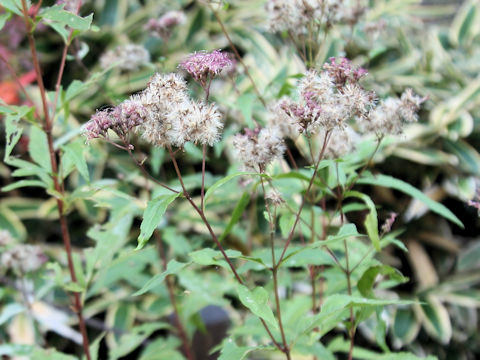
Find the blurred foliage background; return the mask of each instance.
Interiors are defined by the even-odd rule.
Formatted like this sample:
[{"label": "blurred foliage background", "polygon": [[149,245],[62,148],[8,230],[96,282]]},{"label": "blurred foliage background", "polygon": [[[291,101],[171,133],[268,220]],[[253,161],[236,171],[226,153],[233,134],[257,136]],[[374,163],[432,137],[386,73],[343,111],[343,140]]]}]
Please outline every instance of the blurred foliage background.
[{"label": "blurred foliage background", "polygon": [[[321,44],[318,61],[322,65],[329,57],[343,55],[370,71],[365,84],[382,97],[400,93],[408,86],[427,98],[418,123],[408,127],[402,136],[387,138],[372,160],[369,171],[393,176],[408,182],[451,209],[465,225],[463,229],[433,213],[422,203],[394,189],[359,185],[379,206],[380,218],[386,219],[390,211],[401,213],[394,227],[408,252],[391,246],[381,254],[382,261],[399,269],[410,281],[386,292],[421,301],[417,305],[387,310],[387,342],[392,350],[409,350],[421,356],[431,354],[441,359],[475,359],[480,357],[479,319],[480,293],[480,219],[476,209],[467,203],[476,197],[480,179],[480,3],[475,0],[463,1],[368,0],[368,9],[355,26],[334,26]],[[61,105],[56,121],[57,148],[72,140],[81,145],[80,128],[98,108],[114,104],[143,89],[153,73],[175,71],[180,60],[192,51],[220,49],[233,51],[211,9],[218,14],[267,104],[291,92],[298,75],[304,72],[304,65],[287,37],[268,33],[264,1],[242,0],[224,2],[106,0],[83,2],[81,15],[94,14],[94,29],[73,41],[64,78]],[[165,337],[170,310],[166,289],[158,287],[146,295],[132,299],[131,294],[162,270],[154,245],[141,252],[134,252],[143,202],[149,197],[143,176],[125,153],[105,143],[92,142],[86,151],[91,184],[98,190],[89,197],[85,179],[75,172],[68,178],[67,189],[72,195],[69,211],[73,245],[94,259],[85,266],[83,280],[87,285],[85,315],[100,358],[142,359],[181,358],[176,337]],[[77,353],[78,334],[69,324],[68,296],[56,286],[64,274],[64,258],[54,199],[32,188],[20,188],[1,193],[0,228],[8,230],[16,241],[41,245],[50,260],[44,271],[29,275],[27,287],[35,288],[36,299],[31,309],[35,323],[13,306],[18,302],[14,275],[1,271],[0,341],[26,343],[42,338],[64,352]],[[233,320],[231,284],[214,272],[185,269],[177,282],[185,292],[178,297],[184,321],[198,351],[206,353],[221,340]],[[243,68],[239,65],[235,77],[226,76],[213,82],[211,96],[226,114],[225,135],[209,156],[207,184],[213,184],[230,166],[230,154],[226,143],[228,136],[256,123],[266,123],[266,112]],[[168,244],[169,255],[181,257],[203,244],[205,229],[187,206],[171,214],[161,239]],[[35,84],[27,80],[32,68],[20,25],[9,19],[10,33],[5,28],[0,35],[2,54],[25,79],[25,88],[38,101]],[[142,44],[150,53],[151,62],[134,73],[113,68],[101,69],[99,59],[104,52],[126,43]],[[37,28],[37,42],[47,89],[54,89],[62,39],[52,29]],[[208,212],[218,230],[223,230],[242,194],[235,183],[226,184],[212,200]],[[174,29],[168,42],[148,34],[143,28],[149,19],[170,10],[184,10],[186,23]],[[135,148],[138,158],[149,158],[150,171],[166,182],[173,178],[173,168],[164,162],[164,150],[152,149],[136,138]],[[229,248],[248,252],[250,241],[258,241],[260,229],[248,229],[244,218],[224,240]],[[376,349],[375,319],[362,324],[355,343],[366,351],[357,358],[374,359],[368,349]],[[1,96],[12,95],[11,104],[25,101],[4,65],[0,68]],[[184,174],[199,173],[202,151],[188,146],[180,163]],[[331,352],[346,353],[344,338],[330,334],[325,344]],[[0,184],[5,187],[15,181],[12,167],[0,164]],[[23,135],[14,152],[19,156],[29,157],[29,135]],[[362,210],[348,213],[348,220],[361,226]],[[185,177],[191,188],[199,188],[200,178],[195,175]],[[240,334],[250,331],[247,325],[228,330]],[[301,165],[301,145],[291,143],[293,147]],[[199,96],[201,89],[192,82],[192,96]],[[75,251],[78,268],[82,268],[80,252]],[[253,201],[251,213],[258,216]],[[0,347],[5,354],[13,350]],[[18,44],[11,36],[19,35]]]}]

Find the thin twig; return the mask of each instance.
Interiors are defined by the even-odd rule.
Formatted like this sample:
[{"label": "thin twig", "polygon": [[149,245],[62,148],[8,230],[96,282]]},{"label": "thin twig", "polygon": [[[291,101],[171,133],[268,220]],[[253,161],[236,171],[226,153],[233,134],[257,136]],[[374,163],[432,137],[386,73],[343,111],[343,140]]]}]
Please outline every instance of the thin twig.
[{"label": "thin twig", "polygon": [[301,213],[306,202],[306,199],[308,195],[316,177],[318,170],[318,166],[324,155],[327,145],[330,133],[328,130],[325,134],[323,145],[319,155],[318,159],[315,164],[314,168],[314,172],[307,187],[306,191],[303,197],[293,225],[288,237],[281,255],[279,260],[276,266],[279,266],[285,255],[286,251],[292,240],[297,225],[300,219]]},{"label": "thin twig", "polygon": [[244,69],[245,73],[249,79],[258,98],[260,100],[264,107],[266,107],[266,103],[260,92],[257,87],[254,80],[249,71],[238,51],[235,45],[231,39],[222,21],[217,13],[209,2],[207,2],[208,7],[210,8],[220,26],[222,31],[227,39],[227,40],[235,55],[238,60],[242,65]]},{"label": "thin twig", "polygon": [[[178,178],[186,198],[195,210],[199,215],[206,226],[210,234],[212,239],[216,244],[225,260],[228,264],[234,275],[237,281],[242,285],[244,285],[244,283],[224,249],[214,232],[210,224],[206,218],[204,213],[195,203],[191,197],[184,184],[183,179],[173,152],[171,146],[167,144],[167,149],[171,158],[173,164]],[[276,341],[267,324],[263,319],[259,318],[264,327],[267,332],[273,343],[280,351],[285,352],[282,346]]]}]

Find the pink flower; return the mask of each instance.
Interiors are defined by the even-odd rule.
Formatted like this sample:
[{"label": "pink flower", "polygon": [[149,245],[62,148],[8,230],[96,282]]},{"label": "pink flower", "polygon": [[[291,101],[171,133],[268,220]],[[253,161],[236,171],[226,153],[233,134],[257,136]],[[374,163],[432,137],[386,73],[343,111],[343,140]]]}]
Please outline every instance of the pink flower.
[{"label": "pink flower", "polygon": [[224,68],[231,67],[233,63],[229,55],[218,50],[215,50],[210,53],[203,51],[194,53],[189,56],[180,63],[178,66],[186,71],[198,82],[204,87],[206,86],[208,78],[212,78],[218,75]]},{"label": "pink flower", "polygon": [[325,63],[323,67],[335,81],[336,85],[340,87],[345,85],[347,82],[351,83],[355,83],[357,82],[368,73],[366,69],[359,67],[353,66],[350,60],[344,57],[335,58],[334,56],[329,59],[331,63]]}]

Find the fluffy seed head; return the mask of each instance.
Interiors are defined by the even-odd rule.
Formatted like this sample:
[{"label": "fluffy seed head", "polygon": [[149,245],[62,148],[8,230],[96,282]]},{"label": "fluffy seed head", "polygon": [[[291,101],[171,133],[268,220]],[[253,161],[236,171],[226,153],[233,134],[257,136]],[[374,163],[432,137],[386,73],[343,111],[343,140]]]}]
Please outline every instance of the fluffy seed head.
[{"label": "fluffy seed head", "polygon": [[134,44],[127,44],[118,46],[114,49],[108,51],[101,56],[100,61],[101,67],[105,69],[110,67],[112,64],[116,64],[121,70],[128,71],[136,71],[142,66],[147,65],[150,61],[150,54],[143,46]]},{"label": "fluffy seed head", "polygon": [[185,23],[186,19],[185,14],[181,11],[169,11],[159,18],[157,19],[153,18],[149,20],[145,26],[145,30],[149,31],[151,35],[162,38],[162,39],[166,40],[170,37],[172,29],[177,26]]},{"label": "fluffy seed head", "polygon": [[2,252],[0,260],[2,267],[13,270],[16,274],[23,274],[37,270],[48,260],[41,248],[37,246],[29,245],[19,244]]},{"label": "fluffy seed head", "polygon": [[420,108],[421,104],[427,99],[415,95],[411,89],[407,89],[402,95],[400,99],[390,97],[381,101],[378,106],[372,109],[360,122],[360,126],[363,131],[376,133],[379,137],[388,134],[401,134],[405,123],[416,122],[418,119],[417,112]]},{"label": "fluffy seed head", "polygon": [[243,164],[244,168],[248,171],[264,172],[267,165],[268,165],[276,159],[281,158],[285,150],[285,146],[281,137],[276,129],[270,128],[257,128],[253,130],[249,129],[245,129],[245,134],[237,134],[233,140],[236,156]]},{"label": "fluffy seed head", "polygon": [[334,80],[335,84],[339,87],[344,86],[347,82],[351,83],[355,83],[357,82],[368,73],[366,69],[360,67],[356,67],[352,64],[350,60],[344,57],[335,58],[334,56],[329,59],[331,63],[325,63],[323,67],[329,74]]}]

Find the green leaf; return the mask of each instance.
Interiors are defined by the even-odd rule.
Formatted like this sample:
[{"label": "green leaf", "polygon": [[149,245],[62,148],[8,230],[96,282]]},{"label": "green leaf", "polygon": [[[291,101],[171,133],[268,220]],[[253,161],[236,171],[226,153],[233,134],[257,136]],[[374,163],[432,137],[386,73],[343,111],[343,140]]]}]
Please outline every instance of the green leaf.
[{"label": "green leaf", "polygon": [[54,349],[47,349],[49,350],[41,349],[35,349],[32,354],[30,359],[33,360],[77,360],[77,358],[73,356],[65,354],[58,352]]},{"label": "green leaf", "polygon": [[24,187],[41,187],[45,188],[47,187],[45,183],[41,181],[37,180],[21,180],[14,183],[8,185],[1,188],[1,191],[6,192],[8,192],[12,190]]},{"label": "green leaf", "polygon": [[[204,248],[204,249],[196,251],[189,253],[189,255],[194,263],[204,266],[210,266],[214,265],[217,266],[221,266],[225,268],[230,268],[224,259],[224,258],[221,252],[210,248]],[[226,250],[225,253],[230,258],[237,258],[242,256],[241,252],[234,250]]]},{"label": "green leaf", "polygon": [[432,295],[428,295],[425,299],[421,299],[423,302],[414,308],[419,312],[425,330],[428,334],[439,341],[443,344],[448,344],[452,336],[452,327],[450,318],[446,307],[442,304],[438,298]]},{"label": "green leaf", "polygon": [[68,26],[69,28],[81,31],[87,31],[90,27],[91,23],[93,19],[93,13],[86,17],[82,17],[78,16],[71,12],[67,11],[63,9],[64,5],[63,4],[44,8],[40,11],[39,15],[42,19],[46,19],[45,23],[51,27],[59,33],[62,37],[66,44],[68,40],[69,32],[66,28]]},{"label": "green leaf", "polygon": [[403,346],[411,343],[417,336],[421,326],[421,322],[416,319],[414,312],[410,309],[397,309],[395,316],[393,328],[393,333],[397,340],[401,341]]},{"label": "green leaf", "polygon": [[256,287],[252,292],[245,285],[238,284],[236,288],[239,298],[243,305],[247,307],[251,312],[265,321],[271,325],[276,329],[278,329],[278,326],[272,311],[268,304],[268,294],[266,290],[262,287]]},{"label": "green leaf", "polygon": [[232,229],[237,223],[240,219],[243,213],[249,202],[250,198],[250,193],[245,191],[242,195],[242,196],[238,202],[237,203],[234,209],[231,217],[229,221],[222,234],[220,235],[219,240],[220,242],[230,233]]},{"label": "green leaf", "polygon": [[364,201],[370,211],[368,215],[366,216],[364,224],[370,239],[371,239],[373,245],[377,251],[381,251],[380,244],[380,239],[378,231],[378,218],[376,209],[375,205],[368,195],[355,191],[349,191],[345,194],[345,198],[350,197],[355,197],[360,199]]},{"label": "green leaf", "polygon": [[191,263],[181,263],[173,259],[168,262],[167,269],[165,272],[156,275],[143,285],[141,289],[134,293],[132,296],[138,296],[143,294],[160,285],[165,279],[169,275],[177,273],[190,264]]},{"label": "green leaf", "polygon": [[[62,147],[64,151],[62,158],[64,168],[68,169],[72,165],[79,171],[80,175],[84,178],[87,183],[90,181],[89,176],[88,166],[85,157],[86,147],[80,139],[76,141]],[[62,175],[66,178],[67,173]]]},{"label": "green leaf", "polygon": [[[355,347],[353,353],[353,358],[357,360],[439,360],[434,356],[419,357],[412,353],[402,352],[382,354],[356,346]],[[327,349],[333,352],[339,352],[348,353],[350,348],[350,342],[339,337],[329,343]]]},{"label": "green leaf", "polygon": [[239,173],[234,173],[223,178],[214,183],[213,185],[209,187],[205,194],[204,201],[204,208],[206,204],[208,199],[212,196],[215,191],[216,190],[223,185],[236,177],[241,176],[255,175],[259,175],[258,173],[238,172]]},{"label": "green leaf", "polygon": [[152,200],[148,202],[147,206],[144,212],[143,219],[140,228],[141,232],[138,238],[138,243],[137,250],[143,248],[149,239],[160,222],[167,208],[175,199],[181,195],[181,193],[176,193],[169,195],[161,195]]},{"label": "green leaf", "polygon": [[243,360],[250,353],[256,350],[262,350],[260,349],[266,350],[268,349],[272,350],[275,348],[259,345],[261,346],[256,346],[250,347],[244,346],[240,347],[235,344],[233,340],[229,338],[223,344],[220,355],[218,360]]},{"label": "green leaf", "polygon": [[30,157],[39,165],[50,173],[52,171],[51,167],[49,147],[48,146],[47,136],[43,130],[36,126],[32,126],[30,129],[29,150]]},{"label": "green leaf", "polygon": [[3,28],[7,20],[8,21],[10,19],[11,15],[11,13],[7,12],[6,13],[0,14],[0,31]]},{"label": "green leaf", "polygon": [[6,142],[4,160],[8,165],[10,162],[9,157],[14,147],[22,136],[23,128],[19,126],[19,121],[23,118],[27,118],[33,114],[33,107],[23,106],[0,106],[0,114],[6,115],[5,120]]},{"label": "green leaf", "polygon": [[149,337],[156,331],[164,329],[168,329],[170,327],[168,323],[160,322],[152,322],[137,326],[127,333],[121,336],[118,343],[118,346],[115,346],[110,352],[110,359],[115,360],[126,355],[130,353],[138,347]]},{"label": "green leaf", "polygon": [[79,285],[79,283],[75,282],[71,282],[66,284],[62,287],[67,291],[81,293],[85,291],[85,288]]},{"label": "green leaf", "polygon": [[[23,16],[22,11],[22,5],[21,0],[0,0],[0,5],[4,7],[6,9],[20,16]],[[29,8],[29,1],[27,1],[27,8]]]},{"label": "green leaf", "polygon": [[10,318],[18,314],[23,312],[25,309],[22,305],[15,303],[10,303],[3,307],[3,308],[0,314],[0,326],[7,322]]},{"label": "green leaf", "polygon": [[379,274],[383,275],[387,275],[391,278],[401,283],[408,281],[408,278],[403,277],[401,273],[397,270],[387,265],[382,265],[380,266],[374,266],[367,269],[362,275],[360,279],[357,284],[357,286],[361,294],[366,297],[373,298],[374,296],[373,287],[375,283],[376,278]]},{"label": "green leaf", "polygon": [[434,212],[442,216],[463,228],[464,228],[463,223],[445,206],[431,199],[419,190],[411,185],[401,180],[385,175],[363,175],[358,181],[359,184],[366,184],[387,187],[400,191],[417,199],[423,203]]}]

